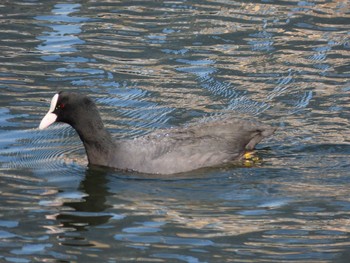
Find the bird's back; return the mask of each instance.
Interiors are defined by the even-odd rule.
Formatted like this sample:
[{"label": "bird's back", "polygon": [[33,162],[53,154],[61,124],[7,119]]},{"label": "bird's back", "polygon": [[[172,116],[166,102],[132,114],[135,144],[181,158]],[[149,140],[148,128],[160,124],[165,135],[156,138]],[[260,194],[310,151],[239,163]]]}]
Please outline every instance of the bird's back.
[{"label": "bird's back", "polygon": [[148,135],[131,140],[123,141],[118,143],[116,155],[111,166],[123,169],[129,169],[144,173],[150,173],[167,174],[183,172],[205,167],[213,166],[225,163],[230,162],[241,157],[247,150],[251,150],[264,138],[271,135],[276,129],[272,127],[259,122],[234,119],[226,119],[212,122],[204,122],[199,124],[173,129],[168,129],[155,132]]}]

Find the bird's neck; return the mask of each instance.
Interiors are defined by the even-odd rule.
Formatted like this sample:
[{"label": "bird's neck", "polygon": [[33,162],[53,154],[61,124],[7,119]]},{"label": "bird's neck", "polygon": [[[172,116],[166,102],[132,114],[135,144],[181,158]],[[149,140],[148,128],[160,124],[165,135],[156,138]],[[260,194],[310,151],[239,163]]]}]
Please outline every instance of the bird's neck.
[{"label": "bird's neck", "polygon": [[83,127],[86,127],[90,128],[88,130],[84,129],[79,129],[79,126],[75,128],[78,134],[84,145],[88,160],[89,164],[94,165],[108,166],[108,164],[111,159],[113,155],[113,151],[115,150],[115,145],[109,132],[105,128],[103,124],[101,119],[99,119],[93,123],[89,123]]}]

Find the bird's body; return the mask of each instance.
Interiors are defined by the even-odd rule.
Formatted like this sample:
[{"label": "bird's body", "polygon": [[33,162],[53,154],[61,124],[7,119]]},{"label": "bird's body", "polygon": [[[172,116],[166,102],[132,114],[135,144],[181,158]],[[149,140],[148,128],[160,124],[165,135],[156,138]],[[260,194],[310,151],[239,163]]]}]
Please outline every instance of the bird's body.
[{"label": "bird's body", "polygon": [[[227,163],[242,157],[245,152],[254,148],[255,144],[254,140],[260,140],[264,137],[258,129],[263,128],[256,123],[231,119],[226,119],[225,121],[205,123],[197,125],[166,130],[161,130],[139,138],[118,142],[116,147],[118,154],[112,156],[112,161],[117,167],[139,171],[142,166],[142,172],[167,174],[183,172],[196,169],[203,167],[209,167]],[[270,127],[265,126],[265,136],[274,131]],[[253,147],[248,146],[249,142],[252,142]],[[239,131],[235,127],[240,127]]]},{"label": "bird's body", "polygon": [[[275,128],[255,121],[250,121],[232,118],[228,118],[181,127],[156,131],[148,135],[129,140],[114,141],[109,133],[104,127],[96,106],[90,98],[77,93],[61,92],[52,99],[50,110],[40,124],[40,128],[45,128],[55,121],[68,123],[77,131],[84,145],[88,158],[89,164],[106,166],[126,170],[131,170],[143,173],[160,174],[170,174],[184,172],[204,167],[210,167],[234,161],[242,157],[245,152],[251,150],[264,138],[274,133]],[[52,114],[57,116],[56,120]]]}]

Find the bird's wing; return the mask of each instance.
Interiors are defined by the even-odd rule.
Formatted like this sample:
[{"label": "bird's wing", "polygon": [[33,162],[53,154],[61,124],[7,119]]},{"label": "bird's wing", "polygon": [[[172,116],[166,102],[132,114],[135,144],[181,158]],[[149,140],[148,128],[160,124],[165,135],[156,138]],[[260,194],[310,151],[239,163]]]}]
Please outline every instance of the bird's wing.
[{"label": "bird's wing", "polygon": [[150,134],[127,142],[124,146],[124,151],[126,158],[133,160],[127,163],[135,166],[136,171],[138,166],[147,167],[147,171],[151,173],[171,173],[194,169],[200,167],[211,166],[230,161],[239,157],[247,150],[251,150],[264,138],[272,134],[275,129],[267,125],[264,125],[258,122],[230,119],[214,122],[202,123],[179,128],[162,130]]}]

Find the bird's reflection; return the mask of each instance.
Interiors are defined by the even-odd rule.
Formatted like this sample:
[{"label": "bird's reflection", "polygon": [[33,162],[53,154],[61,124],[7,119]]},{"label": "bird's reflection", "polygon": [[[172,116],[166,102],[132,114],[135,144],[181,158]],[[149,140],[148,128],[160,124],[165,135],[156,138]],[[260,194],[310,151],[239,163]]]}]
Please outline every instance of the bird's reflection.
[{"label": "bird's reflection", "polygon": [[78,190],[86,195],[79,201],[68,201],[63,203],[63,206],[73,208],[73,211],[63,211],[55,218],[61,223],[64,228],[73,228],[79,231],[84,230],[86,227],[100,225],[105,223],[113,216],[105,211],[111,206],[106,202],[107,198],[110,194],[107,188],[108,178],[107,180],[108,171],[94,167],[86,170],[85,179],[81,183]]}]

